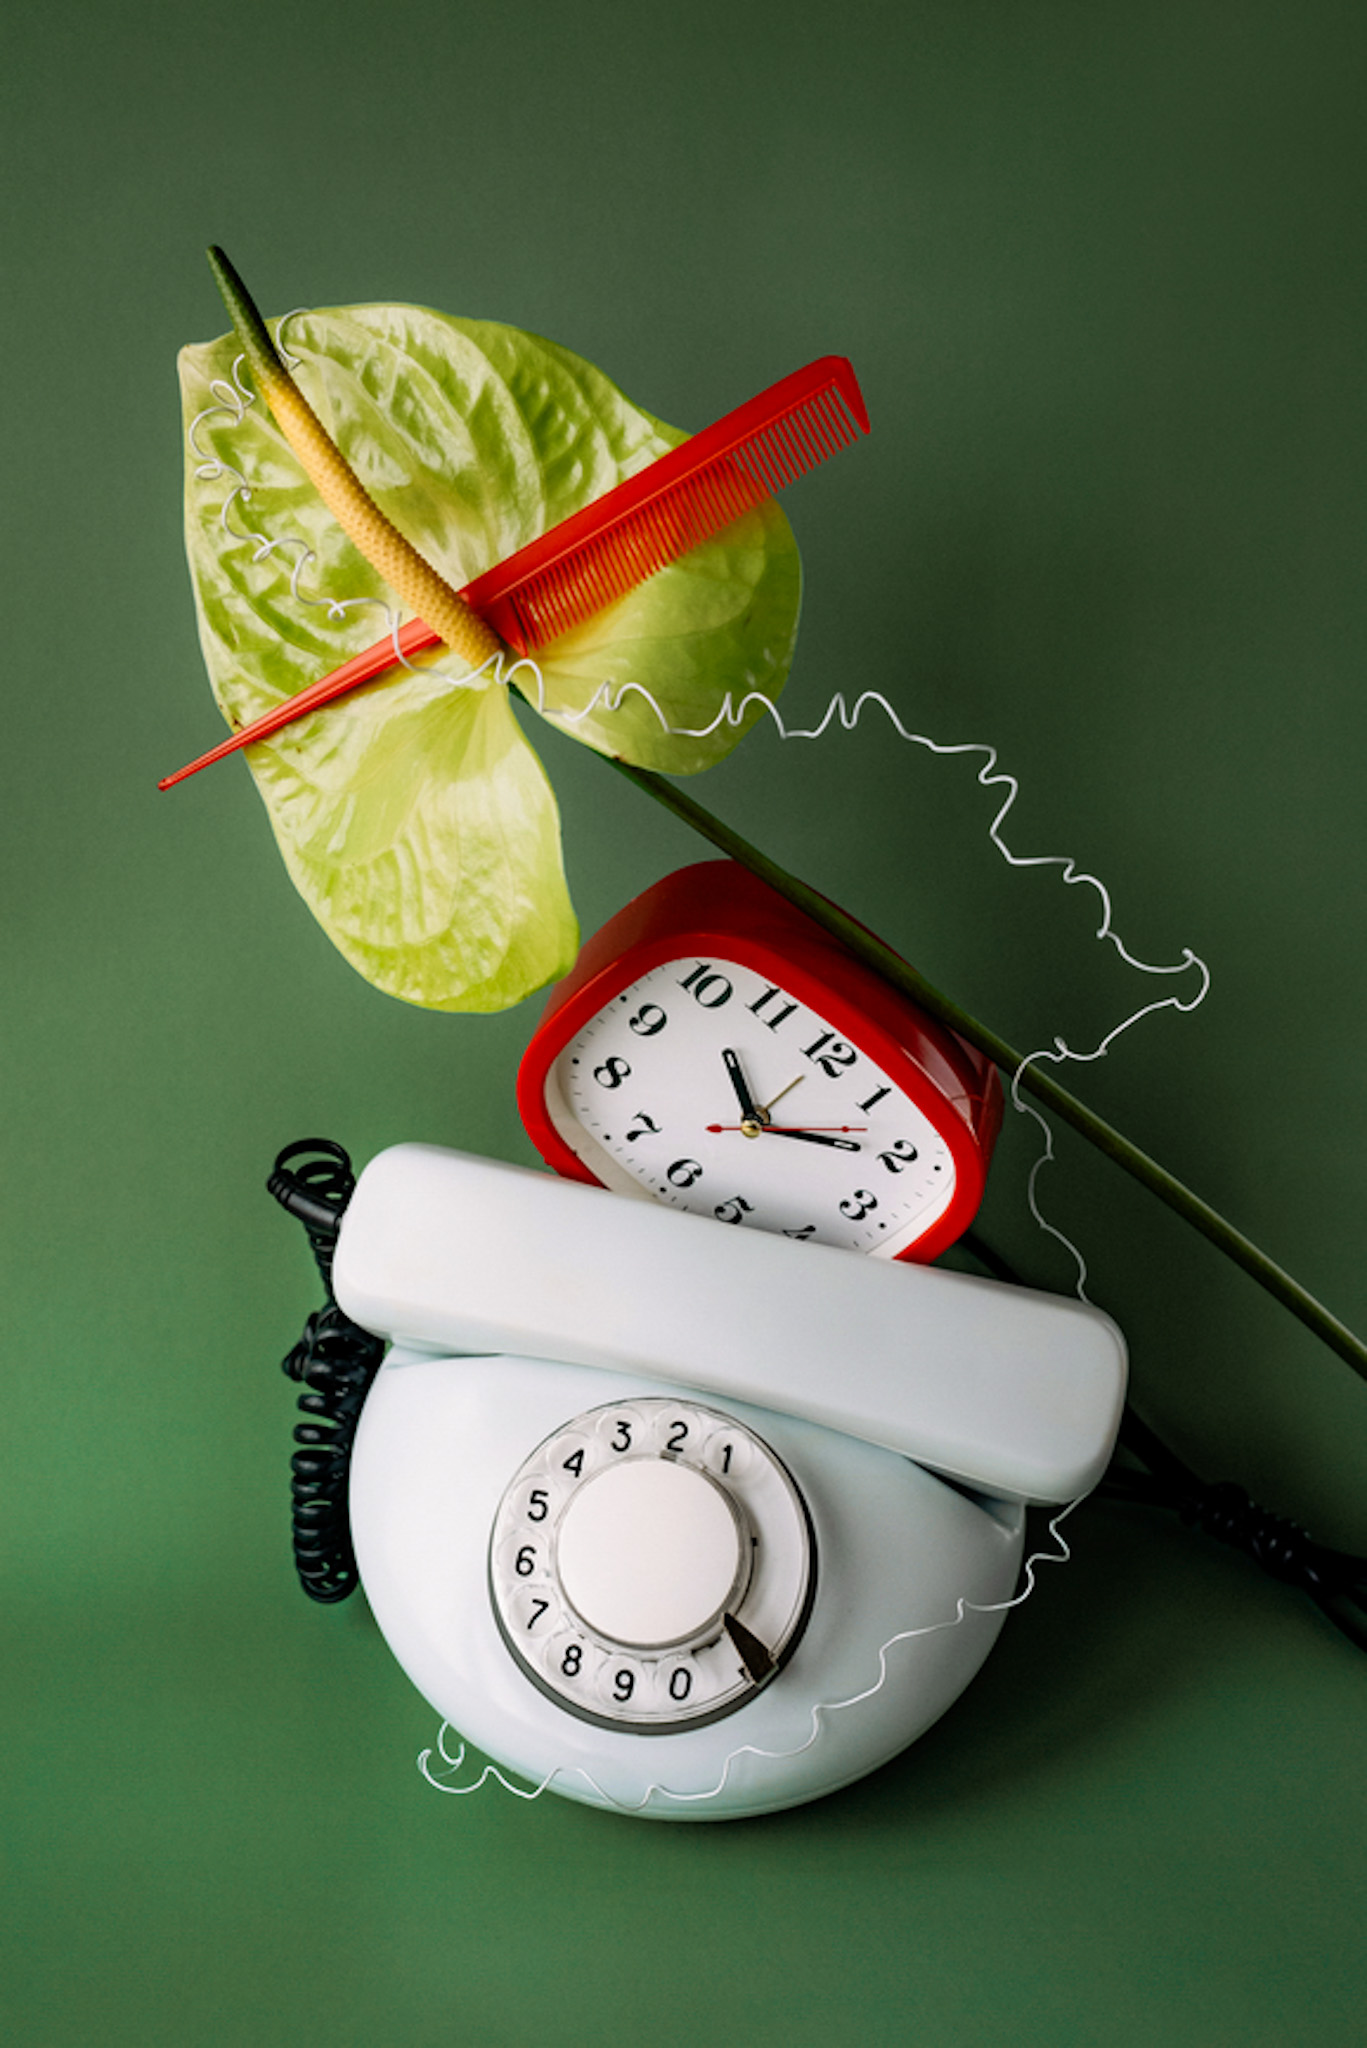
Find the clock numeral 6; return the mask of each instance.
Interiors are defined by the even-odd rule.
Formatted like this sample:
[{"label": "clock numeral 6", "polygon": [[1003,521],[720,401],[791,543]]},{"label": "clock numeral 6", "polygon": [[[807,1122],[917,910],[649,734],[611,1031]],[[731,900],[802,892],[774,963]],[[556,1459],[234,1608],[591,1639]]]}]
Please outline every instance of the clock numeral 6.
[{"label": "clock numeral 6", "polygon": [[702,1175],[703,1169],[699,1162],[686,1158],[680,1158],[668,1166],[666,1178],[675,1186],[681,1188],[691,1187]]},{"label": "clock numeral 6", "polygon": [[743,1214],[753,1213],[753,1205],[742,1196],[738,1195],[716,1206],[713,1213],[717,1219],[727,1223],[740,1224]]},{"label": "clock numeral 6", "polygon": [[630,1064],[624,1059],[615,1056],[609,1058],[593,1070],[593,1077],[605,1088],[616,1089],[632,1072]]},{"label": "clock numeral 6", "polygon": [[850,1220],[861,1220],[878,1206],[877,1199],[869,1190],[855,1190],[851,1197],[841,1201],[839,1205],[840,1213]]}]

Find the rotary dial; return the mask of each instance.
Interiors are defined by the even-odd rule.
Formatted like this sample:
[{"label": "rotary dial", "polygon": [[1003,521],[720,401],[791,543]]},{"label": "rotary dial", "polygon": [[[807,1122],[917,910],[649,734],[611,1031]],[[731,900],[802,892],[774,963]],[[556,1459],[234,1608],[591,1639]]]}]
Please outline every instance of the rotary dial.
[{"label": "rotary dial", "polygon": [[512,1655],[537,1686],[584,1719],[641,1733],[668,1732],[713,1720],[744,1705],[774,1675],[795,1647],[813,1597],[815,1562],[810,1522],[800,1495],[781,1461],[758,1436],[724,1414],[689,1401],[648,1397],[577,1415],[526,1459],[503,1495],[491,1538],[489,1573],[495,1616]]}]

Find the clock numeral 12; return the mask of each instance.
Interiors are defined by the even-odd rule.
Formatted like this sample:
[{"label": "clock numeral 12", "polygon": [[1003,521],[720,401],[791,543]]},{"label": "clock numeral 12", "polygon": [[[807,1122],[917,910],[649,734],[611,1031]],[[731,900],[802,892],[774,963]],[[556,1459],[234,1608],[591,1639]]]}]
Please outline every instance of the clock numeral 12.
[{"label": "clock numeral 12", "polygon": [[[839,1078],[841,1072],[854,1064],[857,1057],[855,1049],[837,1038],[832,1031],[827,1030],[816,1038],[810,1047],[802,1049],[804,1056],[810,1059],[831,1079]],[[821,1051],[832,1039],[831,1050]]]}]

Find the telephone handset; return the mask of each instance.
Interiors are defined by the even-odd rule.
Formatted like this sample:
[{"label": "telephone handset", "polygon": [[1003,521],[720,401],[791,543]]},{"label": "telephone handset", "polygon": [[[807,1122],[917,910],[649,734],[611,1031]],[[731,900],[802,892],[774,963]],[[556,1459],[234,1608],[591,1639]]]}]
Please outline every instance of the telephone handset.
[{"label": "telephone handset", "polygon": [[443,1716],[498,1763],[577,1800],[660,1818],[724,1818],[797,1804],[851,1781],[897,1753],[953,1702],[992,1646],[1019,1570],[1026,1502],[1066,1502],[1095,1485],[1114,1445],[1126,1383],[1124,1339],[1107,1316],[1081,1303],[928,1268],[861,1259],[451,1151],[408,1144],[382,1154],[362,1172],[340,1227],[332,1279],[342,1309],[393,1346],[364,1404],[353,1455],[349,1503],[358,1567],[375,1616],[401,1663]]}]

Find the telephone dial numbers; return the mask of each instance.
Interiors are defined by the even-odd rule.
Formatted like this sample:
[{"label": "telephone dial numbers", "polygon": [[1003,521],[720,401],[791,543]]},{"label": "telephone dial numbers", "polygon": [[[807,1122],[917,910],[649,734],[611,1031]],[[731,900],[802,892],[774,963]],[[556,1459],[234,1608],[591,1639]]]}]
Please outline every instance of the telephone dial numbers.
[{"label": "telephone dial numbers", "polygon": [[814,1543],[807,1510],[787,1468],[756,1434],[720,1412],[689,1401],[645,1398],[594,1409],[574,1417],[526,1458],[504,1493],[492,1532],[488,1573],[495,1616],[509,1650],[530,1680],[568,1710],[594,1723],[645,1734],[704,1724],[743,1706],[774,1676],[796,1647],[816,1585]]}]

